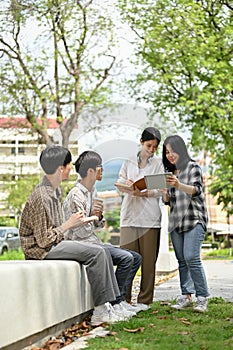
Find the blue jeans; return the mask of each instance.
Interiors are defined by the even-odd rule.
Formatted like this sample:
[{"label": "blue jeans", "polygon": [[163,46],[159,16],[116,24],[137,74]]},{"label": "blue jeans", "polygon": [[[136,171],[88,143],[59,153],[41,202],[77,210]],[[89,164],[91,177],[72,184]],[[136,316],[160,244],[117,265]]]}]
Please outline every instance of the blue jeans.
[{"label": "blue jeans", "polygon": [[120,292],[120,296],[116,296],[116,303],[120,303],[120,302],[125,300],[126,293],[128,288],[131,284],[141,264],[142,259],[140,254],[136,252],[130,250],[124,249],[114,246],[110,244],[104,244],[103,247],[109,251],[113,261],[113,265],[117,266],[115,274],[118,285]]},{"label": "blue jeans", "polygon": [[180,283],[182,295],[191,294],[195,293],[196,297],[200,296],[205,297],[209,296],[206,278],[200,256],[201,248],[202,243],[205,236],[205,232],[203,227],[201,224],[197,224],[192,230],[180,233],[175,230],[171,232],[171,238],[175,253],[179,266]]}]

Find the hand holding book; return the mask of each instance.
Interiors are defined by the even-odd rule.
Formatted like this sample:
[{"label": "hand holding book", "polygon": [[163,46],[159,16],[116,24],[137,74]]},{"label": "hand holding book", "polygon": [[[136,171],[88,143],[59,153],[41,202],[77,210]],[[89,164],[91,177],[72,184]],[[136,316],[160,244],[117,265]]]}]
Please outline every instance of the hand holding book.
[{"label": "hand holding book", "polygon": [[137,187],[140,191],[148,189],[160,189],[167,188],[169,185],[166,184],[166,176],[170,174],[168,173],[162,173],[160,174],[146,175],[142,178],[134,182],[130,183],[118,183],[120,182],[115,183],[115,186],[122,192],[132,193]]},{"label": "hand holding book", "polygon": [[114,185],[122,192],[131,193],[137,188],[137,189],[142,190],[146,189],[146,185],[145,180],[146,179],[142,178],[134,182],[131,180],[129,180],[125,183],[116,182]]}]

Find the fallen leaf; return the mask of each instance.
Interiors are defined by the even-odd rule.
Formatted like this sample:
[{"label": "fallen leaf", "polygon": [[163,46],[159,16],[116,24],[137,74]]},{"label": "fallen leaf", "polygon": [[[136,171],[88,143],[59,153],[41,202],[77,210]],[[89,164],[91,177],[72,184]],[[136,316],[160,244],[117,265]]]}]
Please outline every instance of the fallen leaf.
[{"label": "fallen leaf", "polygon": [[179,318],[178,317],[174,317],[175,320],[184,321],[190,321],[188,319],[183,317]]},{"label": "fallen leaf", "polygon": [[146,329],[143,327],[138,327],[140,328],[132,329],[122,328],[126,331],[132,333],[142,332]]},{"label": "fallen leaf", "polygon": [[160,311],[157,310],[155,310],[151,312],[153,313],[151,314],[156,314]]},{"label": "fallen leaf", "polygon": [[85,328],[89,328],[89,324],[88,326],[85,320],[82,322],[82,327]]},{"label": "fallen leaf", "polygon": [[186,331],[182,331],[184,332],[178,332],[178,334],[184,335],[188,335],[190,333]]},{"label": "fallen leaf", "polygon": [[167,316],[159,316],[156,318],[161,319],[169,319],[171,317]]},{"label": "fallen leaf", "polygon": [[114,336],[118,334],[118,332],[111,332],[108,334]]},{"label": "fallen leaf", "polygon": [[153,324],[149,324],[148,326],[152,328],[157,327]]},{"label": "fallen leaf", "polygon": [[47,345],[49,350],[57,350],[61,348],[61,346],[60,348],[61,342],[59,341],[54,340],[56,341],[49,341]]},{"label": "fallen leaf", "polygon": [[182,323],[187,325],[191,325],[191,322],[187,321],[182,321]]},{"label": "fallen leaf", "polygon": [[87,331],[85,331],[85,333],[84,331],[82,335],[84,336],[88,336],[90,333]]}]

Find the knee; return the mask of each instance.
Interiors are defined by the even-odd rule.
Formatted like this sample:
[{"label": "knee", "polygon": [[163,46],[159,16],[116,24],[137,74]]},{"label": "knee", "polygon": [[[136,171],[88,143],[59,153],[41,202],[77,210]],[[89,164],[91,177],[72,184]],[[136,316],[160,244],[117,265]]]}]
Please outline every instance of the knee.
[{"label": "knee", "polygon": [[106,250],[101,246],[96,245],[95,250],[96,257],[97,256],[106,256],[106,255],[110,257],[111,259],[111,256],[107,250]]},{"label": "knee", "polygon": [[124,252],[124,262],[128,264],[126,265],[133,265],[134,261],[134,257],[131,253],[127,252]]},{"label": "knee", "polygon": [[135,264],[140,265],[141,265],[142,261],[142,257],[139,253],[135,252],[133,254],[134,262]]},{"label": "knee", "polygon": [[191,253],[185,255],[185,260],[187,265],[191,266],[199,262],[200,261],[200,257],[196,255],[192,252],[189,252]]}]

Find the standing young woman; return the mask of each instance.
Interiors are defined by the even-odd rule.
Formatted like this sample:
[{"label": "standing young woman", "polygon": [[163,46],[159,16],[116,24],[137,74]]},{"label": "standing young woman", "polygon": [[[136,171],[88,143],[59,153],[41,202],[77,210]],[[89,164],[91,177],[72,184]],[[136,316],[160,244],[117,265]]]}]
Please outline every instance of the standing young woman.
[{"label": "standing young woman", "polygon": [[166,138],[163,145],[163,163],[166,170],[173,173],[173,175],[168,175],[166,182],[170,187],[168,191],[164,196],[165,203],[170,205],[169,230],[171,238],[179,266],[180,285],[182,294],[177,300],[177,304],[171,306],[178,309],[193,307],[192,296],[195,292],[197,299],[197,304],[193,311],[204,312],[207,310],[207,298],[209,295],[205,273],[202,264],[200,256],[201,247],[206,231],[208,219],[203,190],[203,182],[201,169],[197,163],[190,158],[185,144],[182,138],[177,135],[173,135]]},{"label": "standing young woman", "polygon": [[[148,309],[153,300],[155,276],[155,266],[159,252],[161,221],[161,212],[159,202],[161,195],[157,190],[142,190],[137,189],[135,190],[127,191],[124,196],[121,208],[120,227],[121,225],[120,240],[120,247],[138,252],[142,257],[140,290],[137,299],[137,307],[143,310]],[[141,145],[141,149],[134,158],[124,161],[120,170],[118,182],[130,184],[147,175],[164,172],[162,161],[154,155],[160,143],[161,137],[159,130],[153,127],[148,127],[142,133],[140,141]],[[127,302],[131,302],[131,296],[132,284],[128,290],[126,297]]]}]

